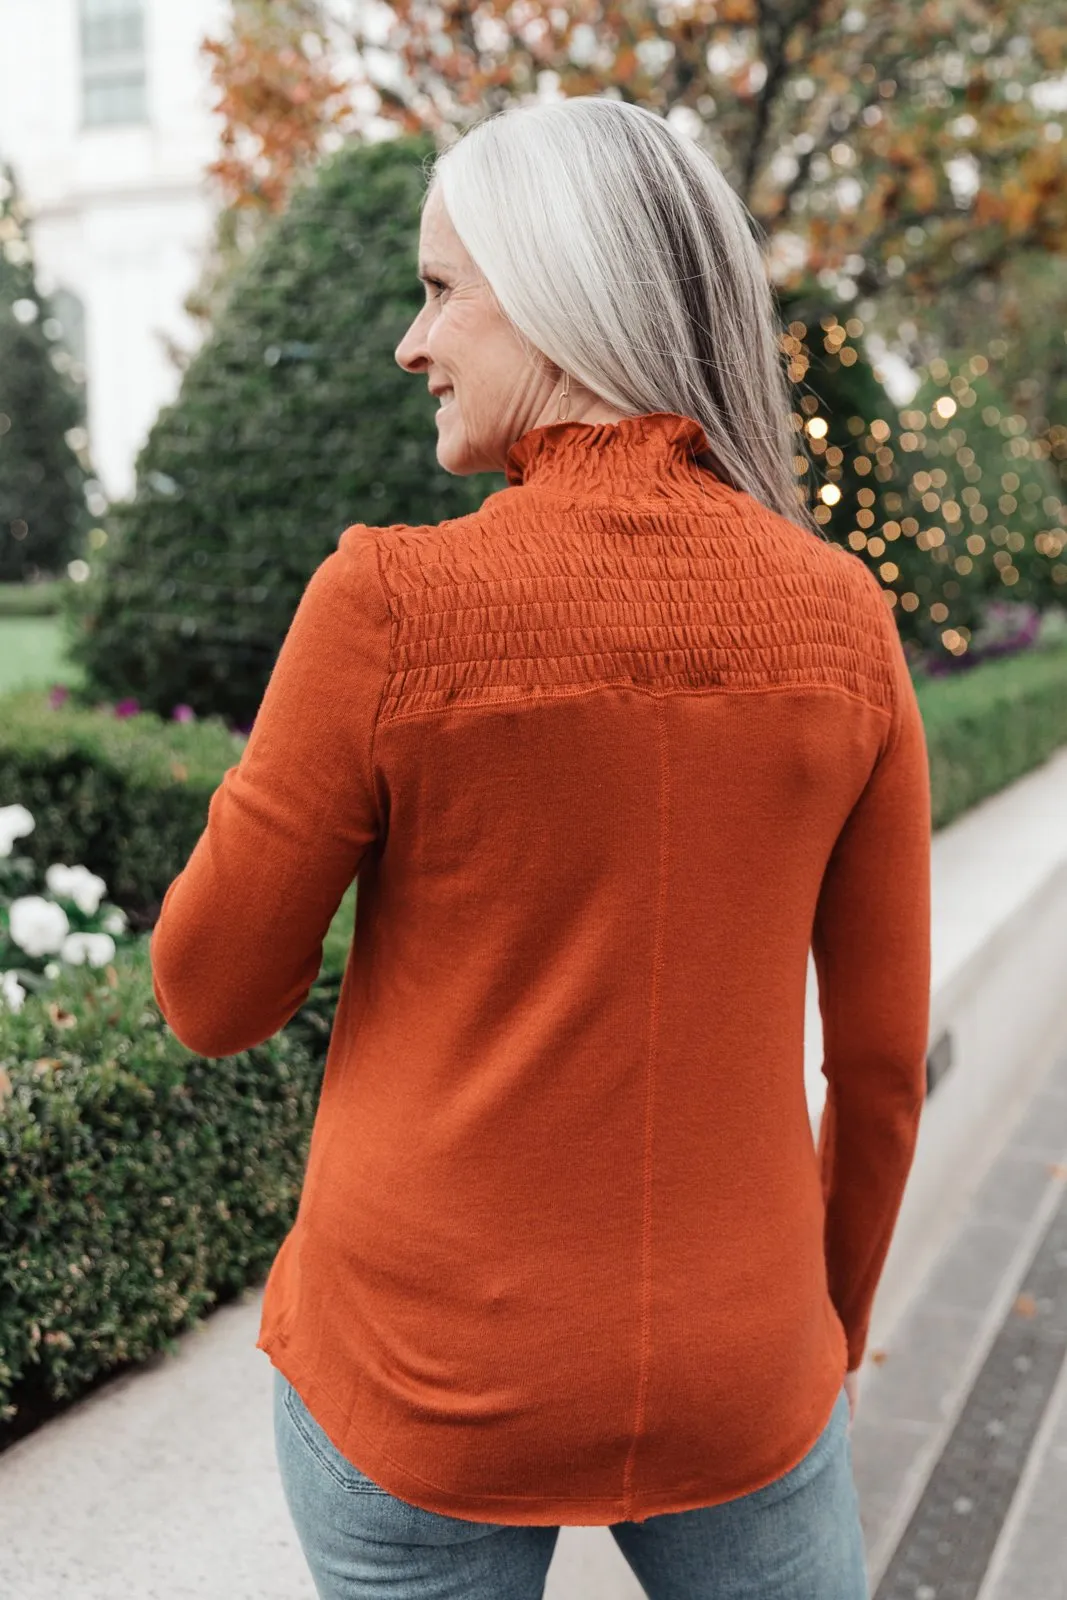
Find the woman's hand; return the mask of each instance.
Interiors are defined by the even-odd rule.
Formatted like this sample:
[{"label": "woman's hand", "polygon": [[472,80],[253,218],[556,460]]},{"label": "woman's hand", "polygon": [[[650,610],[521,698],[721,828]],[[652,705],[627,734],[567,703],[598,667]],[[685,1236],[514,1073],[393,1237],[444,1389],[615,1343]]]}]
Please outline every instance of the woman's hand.
[{"label": "woman's hand", "polygon": [[848,1399],[850,1411],[850,1419],[849,1426],[850,1430],[854,1420],[856,1407],[858,1399],[858,1388],[859,1368],[845,1373],[844,1385]]}]

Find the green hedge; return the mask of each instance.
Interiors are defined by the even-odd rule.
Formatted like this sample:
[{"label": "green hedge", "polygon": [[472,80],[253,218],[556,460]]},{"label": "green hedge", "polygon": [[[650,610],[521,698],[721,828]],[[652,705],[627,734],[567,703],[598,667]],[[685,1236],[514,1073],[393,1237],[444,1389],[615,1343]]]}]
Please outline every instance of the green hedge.
[{"label": "green hedge", "polygon": [[[41,875],[52,863],[83,864],[105,879],[109,899],[126,911],[132,929],[146,931],[153,926],[166,888],[183,868],[204,827],[210,799],[227,769],[239,761],[246,737],[229,732],[219,718],[189,724],[166,720],[148,712],[125,718],[68,704],[53,710],[45,693],[32,688],[0,697],[0,805],[18,803],[27,807],[35,819],[35,830],[18,841],[17,852],[33,861]],[[342,971],[353,926],[356,888],[354,883],[342,902],[324,949],[324,970]]]},{"label": "green hedge", "polygon": [[17,1427],[20,1408],[76,1396],[108,1369],[167,1348],[218,1299],[261,1279],[296,1214],[330,1021],[316,993],[295,1022],[264,1044],[220,1062],[187,1052],[165,1026],[153,999],[147,937],[129,947],[109,970],[66,969],[49,998],[28,998],[21,1011],[0,1016],[0,1419]]},{"label": "green hedge", "polygon": [[245,726],[251,722],[304,587],[351,522],[430,524],[471,512],[504,483],[502,474],[451,475],[437,464],[436,406],[424,377],[400,369],[394,351],[425,300],[416,275],[420,212],[432,139],[405,137],[368,144],[352,142],[322,162],[235,276],[215,328],[190,362],[175,401],[161,410],[137,459],[135,494],[104,518],[105,546],[85,553],[91,576],[64,592],[64,627],[71,663],[83,667],[93,698],[132,696],[166,718],[181,702]]},{"label": "green hedge", "polygon": [[983,799],[998,792],[1049,758],[1067,739],[1067,648],[1056,646],[984,663],[950,677],[929,679],[916,688],[928,742],[931,778],[931,808],[934,828],[943,827]]},{"label": "green hedge", "polygon": [[145,712],[128,718],[68,704],[53,710],[45,693],[27,688],[0,698],[0,804],[22,803],[36,819],[35,831],[19,842],[19,851],[33,860],[41,871],[54,862],[83,863],[106,880],[110,898],[128,913],[133,928],[152,927],[166,887],[183,867],[204,827],[210,798],[228,768],[238,762],[246,739],[227,730],[220,718],[184,724]]},{"label": "green hedge", "polygon": [[58,613],[60,606],[60,596],[66,580],[56,579],[30,583],[0,583],[0,617],[50,616]]}]

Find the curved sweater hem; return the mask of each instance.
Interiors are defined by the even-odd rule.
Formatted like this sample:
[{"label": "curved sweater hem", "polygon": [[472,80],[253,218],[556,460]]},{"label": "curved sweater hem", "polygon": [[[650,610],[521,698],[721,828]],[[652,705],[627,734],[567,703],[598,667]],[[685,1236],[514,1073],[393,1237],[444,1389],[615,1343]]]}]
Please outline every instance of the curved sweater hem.
[{"label": "curved sweater hem", "polygon": [[844,1372],[816,1409],[815,1420],[783,1455],[751,1482],[726,1487],[693,1479],[684,1487],[605,1496],[542,1494],[524,1496],[483,1493],[455,1493],[411,1471],[385,1453],[349,1419],[310,1370],[300,1363],[279,1330],[263,1330],[256,1344],[294,1388],[317,1423],[346,1460],[387,1493],[417,1508],[466,1521],[489,1522],[502,1526],[608,1526],[622,1522],[642,1522],[651,1517],[714,1506],[755,1493],[786,1475],[809,1454],[827,1427],[843,1386]]}]

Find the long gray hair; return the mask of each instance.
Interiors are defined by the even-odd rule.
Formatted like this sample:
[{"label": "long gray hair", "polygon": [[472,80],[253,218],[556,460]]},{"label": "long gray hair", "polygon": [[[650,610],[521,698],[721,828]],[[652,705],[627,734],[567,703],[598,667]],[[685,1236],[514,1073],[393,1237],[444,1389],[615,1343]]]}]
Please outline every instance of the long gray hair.
[{"label": "long gray hair", "polygon": [[475,123],[432,160],[430,190],[437,186],[453,227],[504,313],[536,359],[547,359],[625,415],[668,410],[701,423],[709,446],[702,460],[719,478],[811,531],[817,528],[796,488],[790,385],[784,369],[774,298],[751,217],[710,155],[650,110],[601,95],[507,108]]}]

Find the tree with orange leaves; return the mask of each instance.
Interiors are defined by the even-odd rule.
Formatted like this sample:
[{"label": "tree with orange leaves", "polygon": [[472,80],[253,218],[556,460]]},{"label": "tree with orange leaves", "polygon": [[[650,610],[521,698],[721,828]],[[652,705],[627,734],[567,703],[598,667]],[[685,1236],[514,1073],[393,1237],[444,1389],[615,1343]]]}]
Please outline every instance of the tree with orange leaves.
[{"label": "tree with orange leaves", "polygon": [[[233,0],[229,31],[222,38],[205,37],[200,51],[210,64],[210,81],[217,95],[214,108],[221,119],[220,153],[207,170],[223,200],[201,280],[183,303],[188,314],[205,328],[217,321],[236,266],[247,256],[268,220],[285,209],[295,183],[312,169],[322,151],[356,124],[351,80],[337,65],[337,42],[321,0]],[[170,356],[179,367],[187,365],[191,353],[168,340]]]},{"label": "tree with orange leaves", "polygon": [[923,302],[1000,271],[1013,254],[1028,250],[1062,252],[1067,248],[1067,147],[1055,92],[1067,69],[1067,12],[1051,0],[550,0],[391,0],[394,24],[386,44],[401,60],[403,81],[376,82],[382,113],[407,129],[458,130],[484,113],[552,91],[566,96],[609,92],[659,110],[706,143],[771,240],[770,269],[785,292],[814,277],[843,299],[893,288]]},{"label": "tree with orange leaves", "polygon": [[221,155],[207,168],[231,205],[276,213],[283,209],[295,178],[314,163],[328,131],[351,123],[350,86],[334,68],[327,19],[318,0],[234,0],[231,28],[227,38],[205,38],[200,50],[211,61],[211,81],[218,94],[215,109],[222,116]]}]

